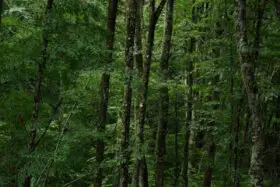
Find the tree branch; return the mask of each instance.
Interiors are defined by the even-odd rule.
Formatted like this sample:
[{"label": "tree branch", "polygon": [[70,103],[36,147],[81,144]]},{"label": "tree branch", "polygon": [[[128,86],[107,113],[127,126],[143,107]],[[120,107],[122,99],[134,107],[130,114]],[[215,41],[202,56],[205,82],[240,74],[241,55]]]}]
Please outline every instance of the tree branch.
[{"label": "tree branch", "polygon": [[162,0],[156,9],[154,13],[154,19],[155,23],[156,23],[163,9],[166,2],[166,0]]},{"label": "tree branch", "polygon": [[40,142],[44,137],[50,126],[52,121],[53,121],[54,117],[62,103],[63,99],[62,97],[54,108],[53,115],[51,118],[48,122],[48,124],[46,128],[45,129],[45,130],[38,140],[35,144],[34,147],[37,147]]}]

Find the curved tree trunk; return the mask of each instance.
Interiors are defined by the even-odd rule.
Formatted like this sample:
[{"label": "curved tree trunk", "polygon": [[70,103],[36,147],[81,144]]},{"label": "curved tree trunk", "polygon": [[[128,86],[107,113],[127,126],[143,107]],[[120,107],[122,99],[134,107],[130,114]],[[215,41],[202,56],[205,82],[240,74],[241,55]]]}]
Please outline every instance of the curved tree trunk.
[{"label": "curved tree trunk", "polygon": [[[102,75],[100,83],[100,96],[99,113],[99,117],[98,132],[103,133],[104,133],[107,120],[107,112],[109,96],[110,74],[109,69],[109,65],[113,60],[114,35],[115,35],[116,16],[117,14],[118,0],[109,0],[108,10],[107,27],[107,37],[106,46],[108,54],[105,66],[105,69]],[[103,139],[98,139],[96,143],[96,159],[99,166],[95,180],[94,186],[97,187],[101,187],[102,185],[103,173],[103,169],[101,165],[104,158],[104,154],[105,144]]]},{"label": "curved tree trunk", "polygon": [[174,0],[168,0],[166,8],[165,30],[164,37],[164,41],[161,59],[160,64],[161,83],[159,93],[160,91],[160,95],[159,118],[159,123],[157,132],[156,145],[156,172],[155,170],[156,177],[155,181],[157,187],[164,187],[164,157],[166,150],[165,140],[167,132],[168,115],[169,105],[168,82],[168,63],[170,54],[172,34],[173,30],[173,16],[174,4]]}]

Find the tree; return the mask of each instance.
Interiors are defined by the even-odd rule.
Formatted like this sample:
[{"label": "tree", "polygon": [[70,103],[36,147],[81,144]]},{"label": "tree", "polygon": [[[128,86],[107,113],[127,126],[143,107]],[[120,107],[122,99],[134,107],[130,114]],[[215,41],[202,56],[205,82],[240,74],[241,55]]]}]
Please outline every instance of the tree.
[{"label": "tree", "polygon": [[174,4],[174,0],[168,0],[166,7],[165,29],[164,36],[164,40],[160,65],[161,83],[159,91],[160,93],[159,119],[159,123],[157,131],[156,146],[156,177],[155,182],[156,180],[156,186],[160,187],[164,187],[164,155],[166,151],[166,145],[165,140],[167,132],[167,128],[169,112],[169,108],[168,77],[168,63],[170,55],[171,43],[173,28],[173,16]]},{"label": "tree", "polygon": [[257,17],[253,47],[248,44],[248,38],[247,34],[248,26],[246,23],[247,10],[246,1],[244,0],[237,0],[236,2],[237,16],[236,20],[237,28],[237,45],[240,58],[242,78],[243,82],[246,92],[252,119],[252,149],[250,166],[251,184],[254,187],[259,187],[263,186],[263,172],[264,156],[263,158],[264,150],[264,125],[265,121],[264,112],[264,106],[261,99],[261,94],[258,87],[255,77],[255,65],[258,59],[260,47],[261,37],[260,33],[265,6],[267,1],[261,2],[260,0],[256,1],[258,8]]},{"label": "tree", "polygon": [[[149,6],[149,20],[147,38],[145,56],[140,58],[138,55],[137,59],[144,59],[143,68],[142,79],[140,87],[140,98],[138,110],[139,110],[138,114],[136,138],[139,143],[139,148],[143,147],[144,141],[144,132],[145,118],[147,105],[148,91],[150,71],[154,42],[156,25],[160,15],[162,11],[165,4],[166,0],[161,1],[157,8],[155,8],[155,1],[151,0]],[[136,172],[134,179],[135,181],[139,181],[140,185],[144,187],[148,187],[148,174],[146,161],[145,156],[141,153],[136,159],[135,164],[135,171],[139,171],[139,177]],[[138,49],[140,47],[138,42]],[[140,72],[142,71],[140,67]]]},{"label": "tree", "polygon": [[[45,23],[43,34],[42,54],[42,58],[41,62],[38,63],[37,75],[35,87],[34,100],[33,110],[32,115],[32,120],[31,129],[29,133],[29,152],[30,154],[35,151],[35,149],[38,144],[40,140],[36,141],[36,136],[37,132],[36,128],[38,128],[36,123],[37,123],[38,118],[39,114],[39,108],[41,97],[41,89],[43,78],[44,73],[47,62],[47,53],[49,41],[49,24],[51,20],[50,19],[50,15],[52,8],[53,4],[53,0],[48,0],[45,13]],[[32,176],[27,176],[24,183],[24,186],[27,187],[31,186],[31,180]]]},{"label": "tree", "polygon": [[136,20],[137,5],[136,0],[128,0],[128,6],[127,33],[125,53],[125,71],[124,94],[124,105],[123,120],[122,133],[121,148],[121,152],[120,177],[120,187],[127,187],[129,182],[129,175],[128,170],[130,158],[129,142],[130,140],[130,125],[131,109],[132,91],[133,65],[134,43]]},{"label": "tree", "polygon": [[3,7],[4,5],[4,0],[0,0],[0,24],[1,26],[2,18]]},{"label": "tree", "polygon": [[[107,120],[107,112],[109,96],[110,74],[108,65],[113,61],[113,54],[114,40],[115,30],[117,11],[118,4],[118,0],[110,0],[108,6],[107,30],[107,37],[106,46],[108,55],[106,60],[105,69],[102,75],[100,83],[100,96],[99,115],[99,119],[98,130],[100,133],[104,133]],[[98,139],[96,145],[96,159],[99,165],[99,167],[95,181],[95,187],[101,187],[102,185],[103,173],[103,169],[101,165],[104,158],[104,154],[105,144],[103,139]]]}]

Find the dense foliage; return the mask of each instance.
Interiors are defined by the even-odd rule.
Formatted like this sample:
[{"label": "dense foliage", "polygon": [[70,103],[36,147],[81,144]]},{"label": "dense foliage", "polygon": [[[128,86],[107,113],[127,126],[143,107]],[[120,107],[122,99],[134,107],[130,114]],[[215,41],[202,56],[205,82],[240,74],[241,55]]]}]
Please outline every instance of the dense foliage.
[{"label": "dense foliage", "polygon": [[280,0],[274,0],[175,0],[110,0],[106,1],[94,0],[0,0],[0,182],[0,186],[119,186],[123,187],[130,186],[203,186],[208,187],[237,186],[279,186],[280,180],[280,41]]}]

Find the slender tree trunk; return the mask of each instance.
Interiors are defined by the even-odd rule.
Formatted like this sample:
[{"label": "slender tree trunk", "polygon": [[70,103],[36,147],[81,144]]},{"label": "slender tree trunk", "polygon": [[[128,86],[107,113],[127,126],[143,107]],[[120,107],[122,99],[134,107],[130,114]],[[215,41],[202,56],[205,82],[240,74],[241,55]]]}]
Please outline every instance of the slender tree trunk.
[{"label": "slender tree trunk", "polygon": [[[102,75],[100,83],[100,98],[99,113],[99,117],[98,132],[103,133],[104,133],[107,120],[107,112],[109,96],[110,74],[109,69],[109,65],[113,60],[114,35],[115,35],[116,16],[117,14],[118,0],[109,0],[108,10],[107,27],[107,37],[106,46],[108,53],[107,60],[106,58],[105,65],[105,69]],[[102,185],[103,173],[103,169],[101,165],[104,158],[104,154],[105,144],[103,139],[98,139],[96,143],[96,160],[99,166],[95,180],[94,186],[97,187],[101,187]]]},{"label": "slender tree trunk", "polygon": [[[179,158],[179,153],[178,148],[179,150],[178,141],[179,126],[178,115],[178,93],[176,90],[175,106],[174,111],[175,109],[175,138],[174,142],[175,152],[175,159],[174,176],[174,187],[176,187],[178,186],[178,182],[180,175]],[[177,90],[177,85],[175,89]]]},{"label": "slender tree trunk", "polygon": [[[150,9],[148,35],[144,60],[143,67],[142,77],[142,81],[140,87],[140,98],[138,110],[137,131],[136,142],[139,142],[139,147],[142,148],[144,143],[144,129],[147,97],[148,93],[148,89],[150,69],[152,53],[154,43],[154,39],[156,24],[159,17],[165,4],[166,0],[162,0],[156,10],[155,7],[155,0],[150,0]],[[148,187],[148,173],[146,161],[144,153],[140,153],[140,155],[136,158],[134,171],[133,184],[137,186],[140,184],[140,187]],[[142,71],[140,65],[141,67],[140,61],[143,57],[140,58],[141,53],[137,54],[136,59],[137,61],[138,71]],[[139,175],[136,175],[138,171]],[[139,45],[137,47],[139,50]],[[138,41],[139,43],[139,38]]]},{"label": "slender tree trunk", "polygon": [[238,104],[237,108],[236,117],[235,128],[234,149],[234,187],[239,187],[239,157],[238,159],[239,153],[239,134],[240,124],[241,108],[240,104]]},{"label": "slender tree trunk", "polygon": [[213,139],[212,135],[206,135],[208,136],[208,140],[210,141],[208,145],[207,146],[207,153],[208,161],[207,166],[204,171],[204,187],[211,187],[212,181],[212,177],[214,161],[215,157],[216,147],[213,141]]},{"label": "slender tree trunk", "polygon": [[245,117],[245,118],[244,135],[243,133],[242,144],[240,147],[240,152],[239,161],[238,165],[239,163],[239,168],[243,167],[242,166],[243,161],[244,157],[243,159],[244,156],[246,143],[247,141],[249,129],[250,123],[251,120],[249,119],[251,118],[249,112],[248,110]]},{"label": "slender tree trunk", "polygon": [[[187,67],[187,82],[186,80],[188,87],[187,96],[187,100],[186,102],[187,104],[186,121],[184,149],[184,156],[182,172],[183,184],[184,187],[188,187],[189,173],[188,171],[189,167],[189,149],[190,129],[192,121],[193,100],[193,73],[192,75],[193,67],[193,62],[191,58],[188,62]],[[193,38],[191,38],[190,43],[189,53],[192,54],[194,50],[195,46],[195,39]]]},{"label": "slender tree trunk", "polygon": [[[41,89],[45,67],[47,62],[47,52],[49,40],[49,27],[51,19],[50,18],[51,11],[53,4],[53,0],[48,0],[45,12],[45,20],[43,34],[42,56],[42,61],[38,63],[37,76],[36,82],[35,86],[34,101],[32,116],[31,123],[31,129],[29,133],[29,154],[30,154],[35,151],[36,145],[37,147],[38,142],[36,142],[36,133],[37,123],[39,112],[39,108],[41,92]],[[25,178],[24,185],[24,187],[29,187],[31,186],[31,182],[32,176],[30,175]]]},{"label": "slender tree trunk", "polygon": [[276,10],[276,14],[279,20],[279,24],[280,22],[280,1],[278,0],[274,0],[275,10]]},{"label": "slender tree trunk", "polygon": [[166,149],[165,140],[167,132],[168,114],[169,104],[168,85],[168,63],[170,54],[172,34],[173,28],[173,18],[174,0],[168,0],[167,2],[166,11],[165,28],[164,41],[161,59],[160,63],[161,75],[160,95],[159,118],[159,123],[157,132],[156,149],[156,177],[155,181],[157,187],[164,187],[164,157]]},{"label": "slender tree trunk", "polygon": [[249,47],[247,36],[246,11],[247,8],[245,0],[236,0],[237,16],[237,45],[241,63],[241,70],[243,82],[247,95],[248,102],[251,114],[252,120],[252,146],[250,168],[251,183],[252,187],[263,187],[263,177],[264,169],[263,171],[264,157],[264,123],[263,106],[255,77],[255,64],[259,55],[260,36],[260,32],[264,10],[266,4],[266,0],[265,0],[263,5],[260,0],[257,0],[256,2],[258,6],[258,14],[255,31],[256,32],[254,42],[253,48],[253,52],[248,51]]},{"label": "slender tree trunk", "polygon": [[122,132],[121,149],[121,153],[120,176],[120,187],[127,187],[129,183],[129,175],[128,171],[130,156],[129,145],[129,141],[130,137],[129,134],[130,128],[131,106],[132,94],[133,62],[134,45],[135,29],[137,6],[136,0],[128,0],[128,11],[127,30],[127,34],[125,54],[125,71],[124,94],[124,111]]},{"label": "slender tree trunk", "polygon": [[143,17],[142,10],[144,1],[140,0],[141,1],[137,1],[136,23],[135,38],[135,59],[137,71],[137,93],[136,108],[137,112],[136,117],[136,142],[135,149],[136,147],[135,153],[135,157],[136,157],[134,165],[132,181],[132,186],[135,187],[139,186],[139,182],[140,168],[143,165],[139,163],[144,160],[139,159],[137,158],[141,158],[141,154],[143,153],[140,141],[145,139],[140,136],[144,134],[144,130],[140,128],[138,120],[139,120],[139,113],[138,115],[141,88],[141,82],[143,74],[143,62],[142,41],[142,15]]},{"label": "slender tree trunk", "polygon": [[3,8],[4,4],[4,0],[0,0],[0,26],[2,22],[2,14],[3,10],[4,6]]}]

